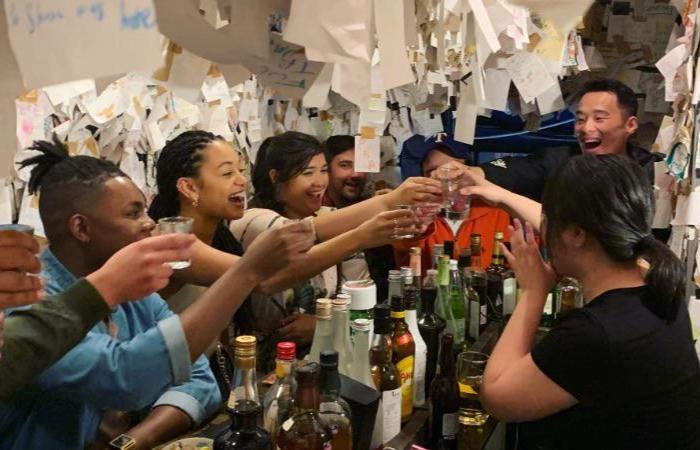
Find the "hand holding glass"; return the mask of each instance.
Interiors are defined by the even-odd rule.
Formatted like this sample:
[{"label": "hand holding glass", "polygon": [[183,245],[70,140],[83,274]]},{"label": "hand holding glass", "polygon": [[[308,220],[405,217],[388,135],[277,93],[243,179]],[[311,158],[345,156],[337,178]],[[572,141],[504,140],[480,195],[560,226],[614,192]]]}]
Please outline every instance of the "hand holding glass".
[{"label": "hand holding glass", "polygon": [[445,210],[447,218],[453,220],[464,220],[469,216],[470,208],[470,197],[460,194],[460,178],[459,173],[454,167],[442,167],[437,170],[437,177],[441,180],[443,201],[442,205]]}]

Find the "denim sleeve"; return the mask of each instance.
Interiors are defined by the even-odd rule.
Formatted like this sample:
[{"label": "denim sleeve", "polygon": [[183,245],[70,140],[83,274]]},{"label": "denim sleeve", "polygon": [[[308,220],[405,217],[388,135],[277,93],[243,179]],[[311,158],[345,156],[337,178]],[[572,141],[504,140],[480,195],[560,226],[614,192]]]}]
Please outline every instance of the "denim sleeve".
[{"label": "denim sleeve", "polygon": [[166,392],[155,402],[154,407],[164,405],[168,405],[176,407],[188,414],[195,425],[200,423],[211,416],[220,408],[222,400],[220,392],[217,384],[208,362],[205,356],[200,356],[193,366],[192,374],[188,382],[172,387]]}]

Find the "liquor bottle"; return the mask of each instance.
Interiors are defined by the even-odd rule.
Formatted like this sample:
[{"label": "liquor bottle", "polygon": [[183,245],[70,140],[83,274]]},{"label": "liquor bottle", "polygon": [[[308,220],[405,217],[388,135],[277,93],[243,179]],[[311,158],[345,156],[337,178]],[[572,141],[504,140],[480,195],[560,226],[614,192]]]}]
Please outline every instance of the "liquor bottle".
[{"label": "liquor bottle", "polygon": [[330,430],[324,425],[319,416],[320,401],[319,382],[319,364],[311,362],[296,370],[297,388],[293,415],[283,423],[278,435],[277,445],[280,450],[321,450],[330,449],[332,437]]},{"label": "liquor bottle", "polygon": [[378,412],[381,416],[381,427],[374,426],[381,431],[380,448],[400,432],[401,422],[401,402],[402,398],[400,373],[392,360],[392,344],[391,339],[392,327],[388,305],[376,305],[374,316],[374,335],[370,351],[371,372],[376,388],[381,394],[381,407]]},{"label": "liquor bottle", "polygon": [[472,262],[471,271],[471,284],[473,288],[477,293],[479,298],[479,332],[482,333],[485,329],[488,323],[488,305],[489,299],[487,293],[487,278],[481,262],[481,236],[478,234],[472,234],[470,237],[470,242]]},{"label": "liquor bottle", "polygon": [[444,252],[443,250],[443,255],[447,255],[450,259],[453,259],[454,251],[454,241],[448,240],[447,240],[443,242],[443,246]]},{"label": "liquor bottle", "polygon": [[434,244],[432,248],[432,269],[433,269],[437,270],[439,265],[439,257],[444,254],[444,245],[442,244]]},{"label": "liquor bottle", "polygon": [[415,357],[415,344],[405,319],[406,314],[402,296],[393,296],[391,300],[392,335],[391,337],[393,357],[393,361],[399,371],[401,380],[402,401],[401,406],[401,421],[404,423],[409,420],[413,412],[413,380]]},{"label": "liquor bottle", "polygon": [[231,426],[216,437],[214,444],[214,450],[241,449],[247,450],[272,449],[271,436],[267,431],[257,425],[258,419],[262,411],[257,389],[256,372],[256,337],[243,335],[237,337],[235,341],[234,360],[234,378],[226,408],[231,420]]},{"label": "liquor bottle", "polygon": [[353,362],[352,371],[350,376],[351,378],[372,388],[376,387],[371,373],[369,360],[370,338],[370,321],[366,319],[355,319],[352,323],[352,327],[354,331],[355,335],[353,347]]},{"label": "liquor bottle", "polygon": [[454,330],[454,336],[459,346],[465,341],[466,331],[466,317],[464,293],[463,292],[462,278],[459,272],[457,261],[452,259],[450,262],[449,287],[450,297],[450,308],[452,311],[452,320],[454,320],[452,327],[449,322],[447,325],[448,331],[451,327]]},{"label": "liquor bottle", "polygon": [[413,273],[413,286],[416,291],[416,310],[419,314],[422,310],[422,305],[420,293],[421,291],[422,272],[421,249],[420,247],[412,247],[410,250],[410,265],[412,269]]},{"label": "liquor bottle", "polygon": [[580,295],[580,287],[578,282],[576,279],[568,277],[564,277],[557,283],[557,289],[559,300],[558,304],[559,308],[557,315],[565,314],[574,309],[581,307],[582,303]]},{"label": "liquor bottle", "polygon": [[446,324],[444,320],[435,313],[435,306],[437,295],[437,271],[431,269],[427,271],[422,290],[423,308],[423,312],[418,321],[418,327],[421,335],[427,346],[427,356],[425,382],[426,393],[434,377],[436,372],[440,340],[440,336],[444,331]]},{"label": "liquor bottle", "polygon": [[403,277],[400,270],[389,270],[388,277],[388,297],[384,303],[388,305],[390,300],[392,296],[396,295],[401,296],[403,287]]},{"label": "liquor bottle", "polygon": [[348,299],[339,297],[332,300],[332,308],[333,348],[339,352],[339,372],[346,376],[350,376],[353,360],[353,351],[350,333],[348,306]]},{"label": "liquor bottle", "polygon": [[333,346],[332,313],[331,314],[332,304],[331,299],[316,299],[316,324],[312,344],[309,353],[309,360],[313,362],[320,362],[320,353],[325,350],[332,350]]},{"label": "liquor bottle", "polygon": [[332,439],[332,450],[352,450],[351,414],[350,408],[346,401],[340,397],[341,382],[338,370],[339,356],[337,352],[331,351],[327,351],[321,353],[321,367],[320,384],[321,392],[319,414],[322,423],[331,431]]},{"label": "liquor bottle", "polygon": [[461,273],[464,296],[466,311],[466,319],[465,344],[461,350],[467,350],[478,338],[480,334],[480,300],[477,291],[473,288],[472,281],[472,260],[470,247],[461,250],[460,258],[458,262],[458,267]]},{"label": "liquor bottle", "polygon": [[457,449],[457,442],[459,410],[459,388],[456,376],[455,362],[453,354],[454,338],[450,333],[445,333],[442,337],[440,351],[440,371],[430,386],[429,417],[429,444],[431,449]]},{"label": "liquor bottle", "polygon": [[417,296],[415,287],[411,286],[405,289],[404,294],[404,303],[406,314],[406,322],[415,344],[415,357],[413,383],[413,405],[419,407],[425,406],[425,379],[427,359],[427,346],[420,333],[417,322],[416,299]]},{"label": "liquor bottle", "polygon": [[[343,290],[350,295],[351,299],[350,308],[350,323],[359,318],[370,320],[370,335],[372,331],[373,309],[377,302],[377,294],[375,282],[369,278],[365,280],[347,281],[343,286]],[[354,339],[354,332],[351,326],[351,335]]]},{"label": "liquor bottle", "polygon": [[272,446],[276,445],[277,433],[280,425],[289,418],[292,412],[293,400],[296,393],[296,381],[294,377],[294,368],[296,360],[296,344],[292,342],[279,342],[277,346],[276,369],[275,371],[276,379],[275,383],[270,387],[263,398],[263,406],[264,428],[270,433],[272,441]]},{"label": "liquor bottle", "polygon": [[442,255],[440,259],[438,274],[438,290],[436,310],[437,314],[445,320],[446,324],[446,332],[450,332],[454,335],[459,335],[460,329],[462,340],[464,335],[464,316],[463,311],[464,307],[462,302],[462,313],[461,317],[456,317],[455,312],[452,307],[452,291],[450,282],[451,278],[450,261],[448,255]]},{"label": "liquor bottle", "polygon": [[494,238],[494,245],[491,264],[486,268],[487,278],[487,290],[488,296],[491,302],[488,306],[490,308],[488,312],[491,318],[501,318],[503,315],[503,277],[506,271],[505,258],[501,248],[504,238],[503,232],[496,232]]}]

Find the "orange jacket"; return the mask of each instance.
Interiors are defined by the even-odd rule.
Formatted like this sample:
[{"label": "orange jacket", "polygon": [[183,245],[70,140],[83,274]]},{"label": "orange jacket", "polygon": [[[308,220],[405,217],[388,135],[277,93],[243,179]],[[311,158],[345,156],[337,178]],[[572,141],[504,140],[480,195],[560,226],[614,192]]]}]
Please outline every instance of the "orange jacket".
[{"label": "orange jacket", "polygon": [[423,273],[432,266],[432,248],[434,244],[442,244],[448,240],[455,241],[454,253],[451,258],[458,259],[461,249],[470,246],[470,234],[475,233],[480,234],[482,245],[481,262],[484,269],[490,265],[493,249],[495,232],[502,231],[505,237],[505,241],[509,241],[508,225],[510,224],[510,216],[503,210],[489,206],[477,200],[472,200],[471,209],[468,219],[464,221],[455,237],[451,228],[442,216],[438,216],[422,237],[418,239],[412,239],[394,241],[394,250],[396,263],[398,267],[409,265],[410,256],[409,252],[411,247],[420,247],[422,256],[421,267]]}]

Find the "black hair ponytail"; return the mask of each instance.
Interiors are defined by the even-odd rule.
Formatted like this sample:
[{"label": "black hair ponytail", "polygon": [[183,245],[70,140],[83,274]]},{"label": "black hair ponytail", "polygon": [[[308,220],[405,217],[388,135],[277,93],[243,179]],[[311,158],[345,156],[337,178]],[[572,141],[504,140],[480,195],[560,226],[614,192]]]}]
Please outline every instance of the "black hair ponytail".
[{"label": "black hair ponytail", "polygon": [[685,266],[666,244],[649,235],[641,240],[635,250],[649,263],[650,267],[645,277],[647,284],[662,298],[669,299],[663,304],[658,306],[664,307],[660,314],[669,320],[673,320],[681,303],[685,298]]}]

